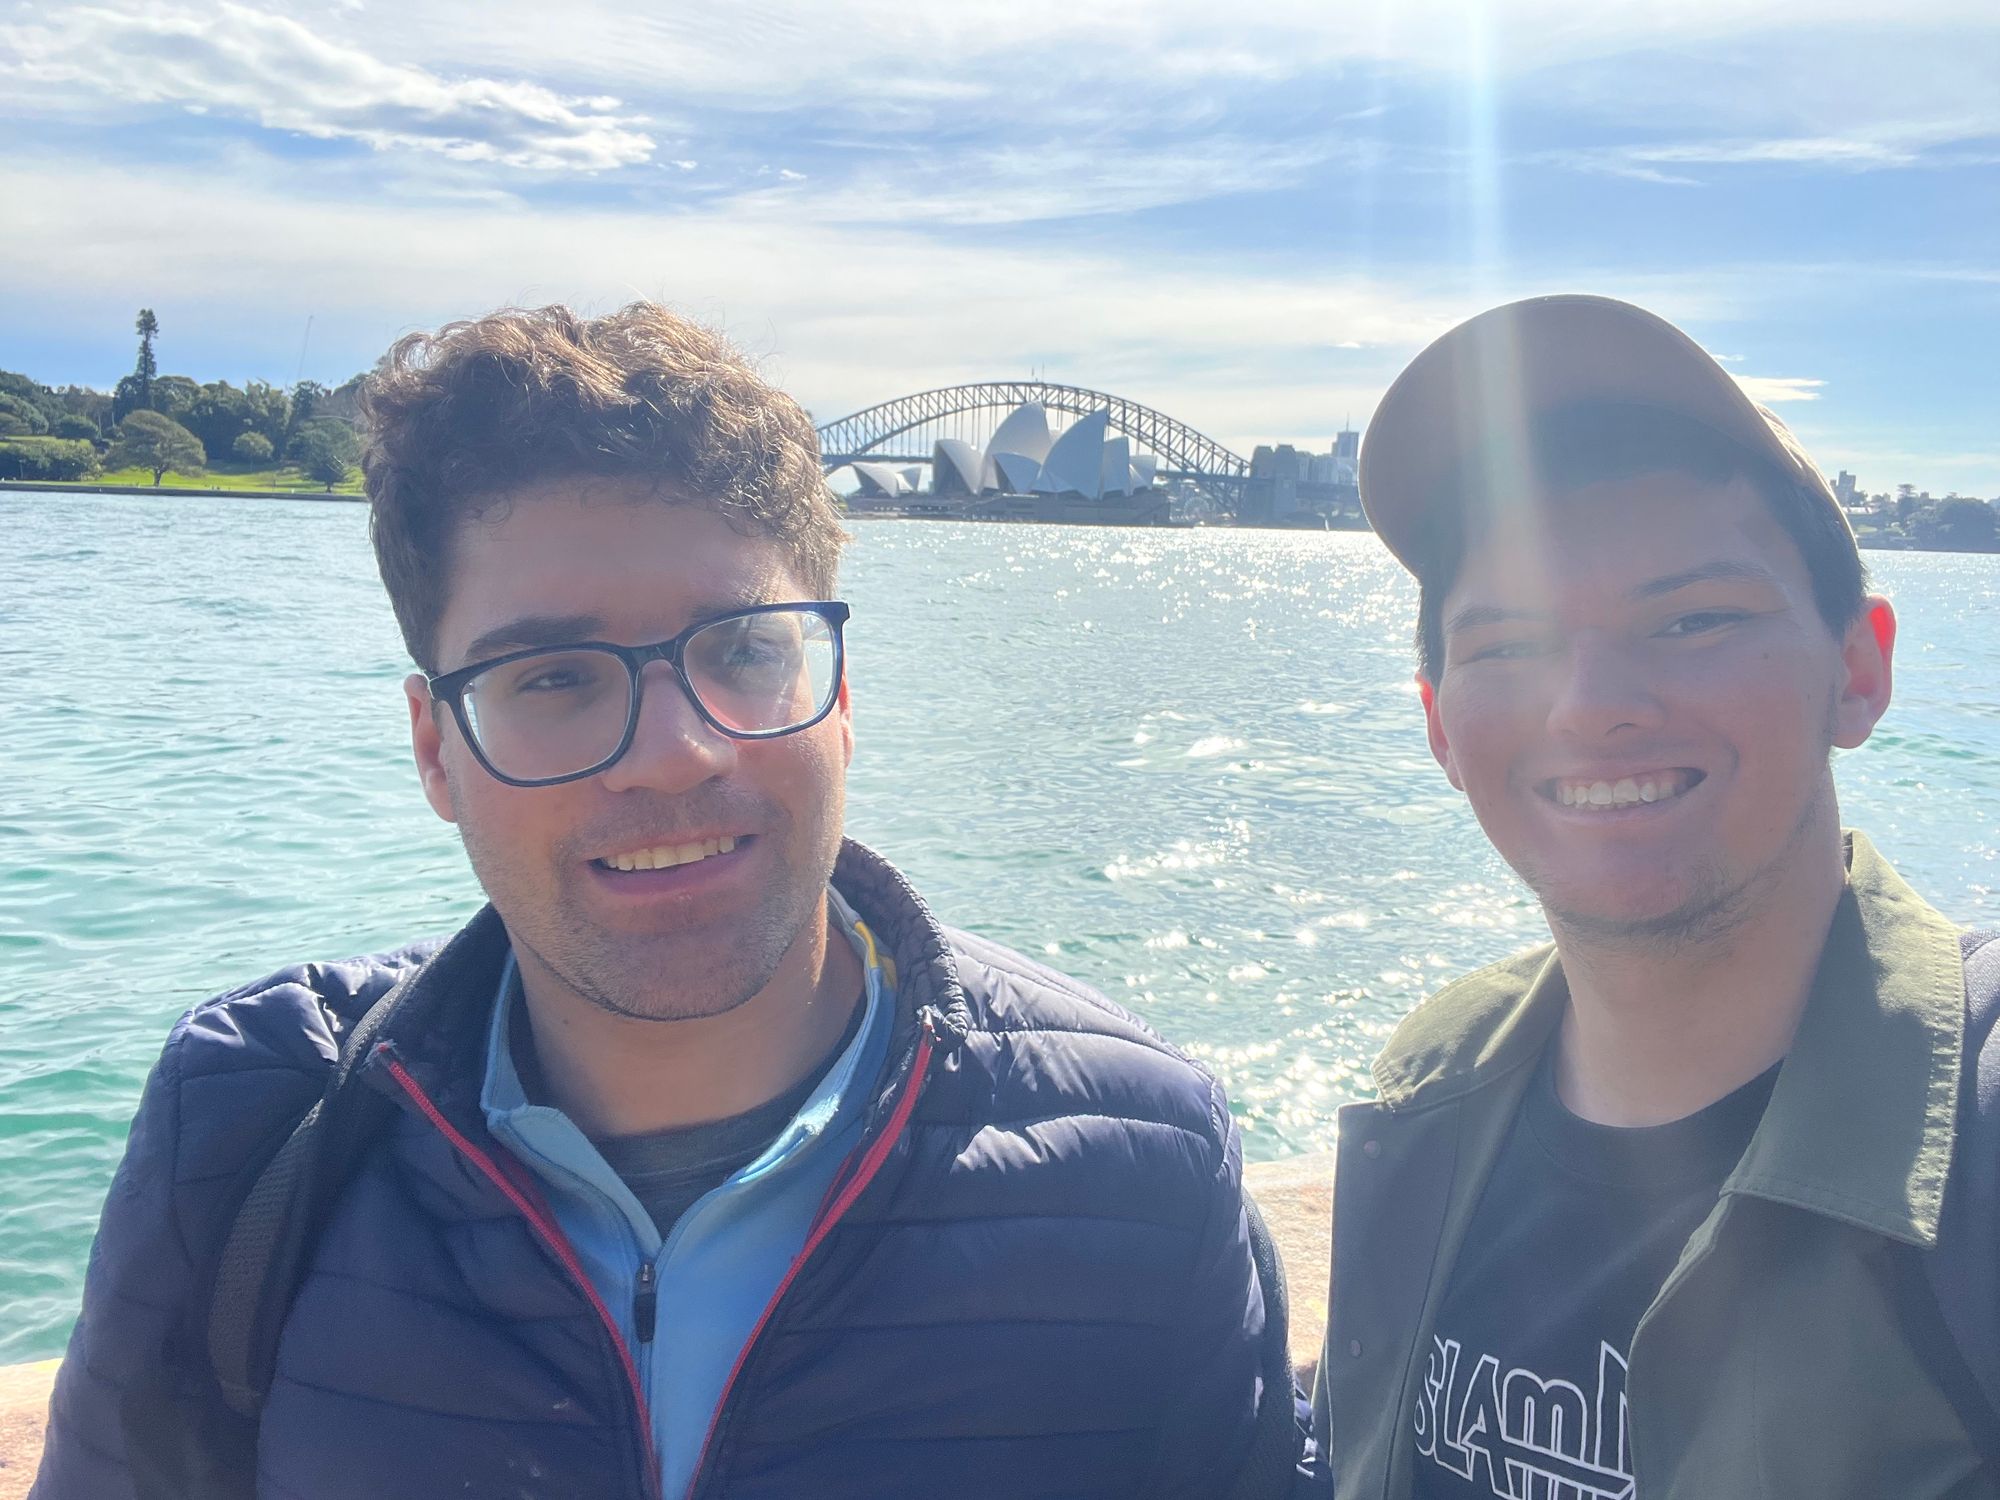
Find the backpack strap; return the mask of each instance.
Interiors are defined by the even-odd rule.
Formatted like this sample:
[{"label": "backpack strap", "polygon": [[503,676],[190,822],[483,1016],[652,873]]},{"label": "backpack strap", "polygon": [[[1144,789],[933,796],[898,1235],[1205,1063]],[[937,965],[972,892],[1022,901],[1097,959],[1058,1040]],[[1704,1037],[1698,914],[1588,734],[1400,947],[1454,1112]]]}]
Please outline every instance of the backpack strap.
[{"label": "backpack strap", "polygon": [[370,1007],[349,1031],[322,1093],[258,1173],[241,1199],[214,1268],[207,1305],[206,1340],[210,1365],[227,1405],[241,1416],[257,1418],[272,1380],[278,1342],[309,1254],[355,1168],[393,1106],[373,1090],[351,1084],[357,1067],[411,976],[406,976]]},{"label": "backpack strap", "polygon": [[1251,1252],[1263,1298],[1265,1314],[1262,1355],[1263,1387],[1257,1410],[1251,1447],[1226,1500],[1262,1500],[1292,1494],[1305,1444],[1305,1423],[1301,1418],[1289,1348],[1289,1308],[1285,1274],[1274,1240],[1248,1190],[1242,1193]]},{"label": "backpack strap", "polygon": [[1946,1334],[1937,1359],[1941,1381],[1991,1467],[2000,1474],[2000,933],[1964,934],[1966,1029],[1961,1094],[1952,1161],[1936,1248],[1922,1255],[1936,1314]]}]

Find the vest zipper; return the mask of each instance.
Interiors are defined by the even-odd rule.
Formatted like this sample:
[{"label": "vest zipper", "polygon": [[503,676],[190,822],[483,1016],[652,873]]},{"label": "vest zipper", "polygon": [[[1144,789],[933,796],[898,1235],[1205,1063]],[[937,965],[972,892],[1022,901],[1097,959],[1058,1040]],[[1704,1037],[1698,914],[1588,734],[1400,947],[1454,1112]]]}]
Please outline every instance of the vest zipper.
[{"label": "vest zipper", "polygon": [[391,1043],[376,1043],[371,1060],[378,1059],[414,1106],[447,1138],[453,1147],[501,1192],[524,1218],[582,1292],[608,1334],[624,1372],[632,1396],[643,1453],[643,1493],[660,1500],[663,1485],[650,1422],[650,1412],[636,1362],[616,1322],[581,1264],[573,1246],[550,1214],[489,1155],[456,1129],[406,1070]]},{"label": "vest zipper", "polygon": [[635,1324],[641,1346],[650,1345],[654,1338],[658,1299],[655,1268],[651,1260],[641,1262],[638,1274],[638,1283],[635,1299]]},{"label": "vest zipper", "polygon": [[685,1500],[695,1500],[734,1386],[752,1350],[791,1285],[822,1242],[875,1177],[907,1125],[928,1070],[937,1037],[935,1012],[926,1007],[921,1016],[921,1036],[908,1078],[881,1135],[865,1149],[853,1173],[816,1220],[801,1249],[781,1279],[741,1349],[718,1396],[702,1446],[688,1484]]}]

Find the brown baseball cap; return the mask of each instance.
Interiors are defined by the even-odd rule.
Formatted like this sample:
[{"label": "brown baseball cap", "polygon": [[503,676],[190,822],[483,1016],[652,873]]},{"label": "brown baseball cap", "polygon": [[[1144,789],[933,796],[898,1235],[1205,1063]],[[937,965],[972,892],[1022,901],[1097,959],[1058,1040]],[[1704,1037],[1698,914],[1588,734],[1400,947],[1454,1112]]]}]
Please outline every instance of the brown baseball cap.
[{"label": "brown baseball cap", "polygon": [[1717,361],[1673,324],[1633,304],[1595,295],[1540,296],[1488,310],[1454,327],[1420,352],[1391,385],[1369,423],[1360,452],[1359,481],[1363,509],[1378,535],[1405,566],[1414,568],[1432,506],[1448,502],[1447,485],[1471,454],[1503,452],[1536,415],[1588,400],[1666,409],[1703,424],[1769,461],[1847,521],[1825,479],[1781,420],[1751,399]]}]

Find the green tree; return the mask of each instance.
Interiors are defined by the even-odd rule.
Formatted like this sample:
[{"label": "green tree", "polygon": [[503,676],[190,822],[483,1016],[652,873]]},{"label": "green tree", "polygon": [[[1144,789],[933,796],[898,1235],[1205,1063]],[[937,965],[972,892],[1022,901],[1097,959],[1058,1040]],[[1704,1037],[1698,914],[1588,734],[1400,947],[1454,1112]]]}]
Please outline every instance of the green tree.
[{"label": "green tree", "polygon": [[201,440],[208,453],[230,452],[237,437],[252,429],[252,413],[245,394],[224,380],[200,386],[183,423]]},{"label": "green tree", "polygon": [[140,346],[134,376],[138,384],[138,406],[147,409],[153,409],[152,383],[157,373],[157,367],[153,344],[159,330],[158,320],[151,308],[141,308],[134,328],[140,337]]},{"label": "green tree", "polygon": [[156,377],[152,385],[152,409],[184,425],[188,425],[201,393],[201,387],[189,377],[177,375],[165,375]]},{"label": "green tree", "polygon": [[98,425],[88,417],[74,413],[65,413],[57,418],[51,426],[51,435],[58,438],[95,442],[101,435]]},{"label": "green tree", "polygon": [[0,437],[32,437],[47,434],[50,425],[46,415],[38,405],[18,395],[0,391]]},{"label": "green tree", "polygon": [[36,481],[71,481],[87,477],[99,466],[95,445],[85,441],[54,438],[0,438],[0,479]]},{"label": "green tree", "polygon": [[0,395],[12,397],[35,409],[51,425],[64,409],[55,392],[26,376],[12,372],[0,371]]},{"label": "green tree", "polygon": [[283,447],[290,427],[291,405],[290,399],[282,388],[260,380],[247,381],[243,395],[252,430],[262,435],[272,444],[274,452]]},{"label": "green tree", "polygon": [[184,427],[159,413],[140,409],[129,414],[119,426],[117,436],[105,460],[112,468],[139,467],[152,470],[156,487],[166,471],[196,475],[206,467],[206,455],[199,440]]},{"label": "green tree", "polygon": [[347,423],[336,418],[317,418],[300,427],[292,442],[291,455],[302,471],[329,490],[347,480],[359,458],[359,441],[354,429]]},{"label": "green tree", "polygon": [[113,423],[111,415],[113,397],[106,393],[87,387],[68,385],[52,393],[60,414],[75,416],[87,421],[97,434]]},{"label": "green tree", "polygon": [[238,435],[231,445],[231,452],[237,460],[248,464],[267,465],[274,459],[275,449],[270,440],[258,431],[247,431]]},{"label": "green tree", "polygon": [[150,385],[143,387],[137,374],[127,374],[119,379],[114,389],[110,414],[110,420],[113,426],[122,422],[127,415],[138,410],[151,410],[142,398],[149,397]]},{"label": "green tree", "polygon": [[301,380],[291,390],[291,406],[285,444],[286,451],[290,453],[292,440],[301,429],[315,420],[318,408],[327,395],[326,388],[317,381]]},{"label": "green tree", "polygon": [[1918,514],[1910,527],[1914,536],[1928,546],[1951,550],[1974,551],[1991,551],[2000,546],[2000,514],[1982,499],[1952,494]]}]

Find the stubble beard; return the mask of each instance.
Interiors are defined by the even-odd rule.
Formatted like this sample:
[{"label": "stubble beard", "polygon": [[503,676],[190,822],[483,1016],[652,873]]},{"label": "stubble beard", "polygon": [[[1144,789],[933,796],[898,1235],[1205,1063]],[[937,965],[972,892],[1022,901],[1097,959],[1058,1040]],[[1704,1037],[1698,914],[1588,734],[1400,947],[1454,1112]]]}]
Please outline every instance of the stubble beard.
[{"label": "stubble beard", "polygon": [[1827,815],[1838,821],[1829,775],[1821,780],[1778,849],[1764,863],[1732,883],[1720,865],[1713,861],[1696,864],[1687,896],[1670,911],[1642,917],[1624,917],[1575,909],[1562,904],[1559,885],[1543,871],[1518,871],[1539,899],[1551,929],[1561,939],[1600,949],[1638,949],[1675,957],[1716,950],[1754,922],[1779,884],[1779,875],[1810,842]]},{"label": "stubble beard", "polygon": [[[707,927],[632,936],[607,932],[592,921],[559,854],[551,860],[553,893],[536,890],[537,882],[522,878],[513,857],[489,845],[470,821],[460,821],[459,832],[476,877],[501,916],[512,944],[533,958],[554,979],[584,1003],[620,1018],[654,1021],[689,1020],[717,1016],[739,1008],[765,990],[816,917],[824,920],[828,884],[839,845],[839,830],[814,840],[816,846],[780,863],[781,881],[763,889],[754,904]],[[771,824],[764,838],[781,839],[797,825]]]},{"label": "stubble beard", "polygon": [[593,932],[586,922],[558,910],[547,937],[508,927],[514,943],[530,952],[569,991],[595,1008],[626,1019],[664,1021],[710,1018],[736,1009],[764,991],[825,902],[823,880],[817,890],[772,891],[758,906],[717,929],[676,932],[648,938],[620,938]]}]

